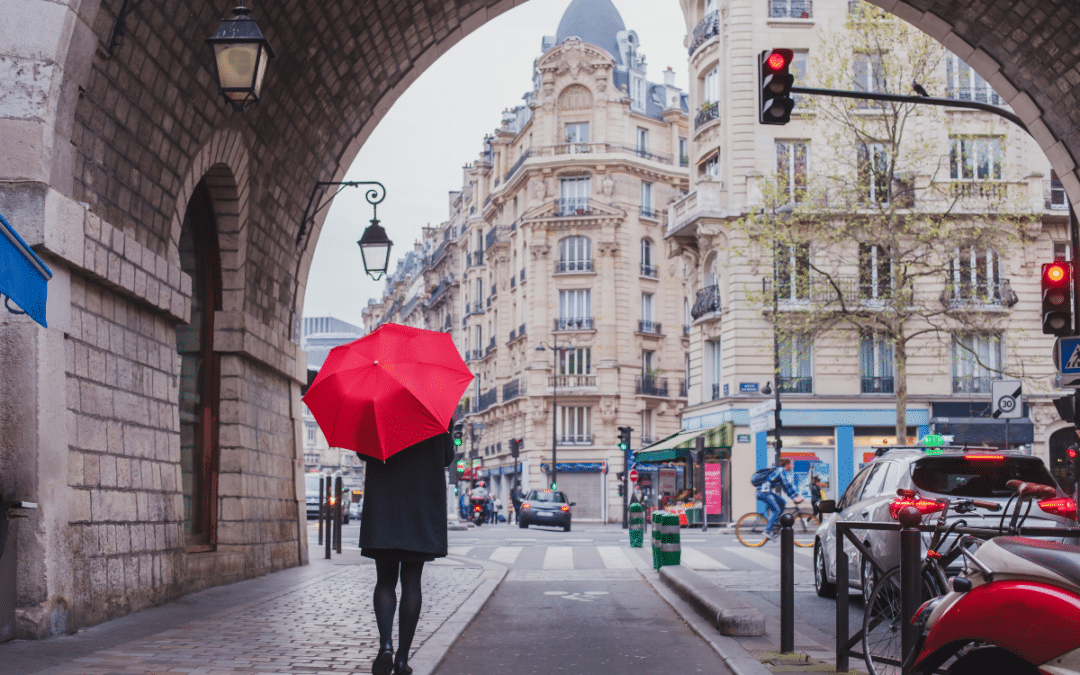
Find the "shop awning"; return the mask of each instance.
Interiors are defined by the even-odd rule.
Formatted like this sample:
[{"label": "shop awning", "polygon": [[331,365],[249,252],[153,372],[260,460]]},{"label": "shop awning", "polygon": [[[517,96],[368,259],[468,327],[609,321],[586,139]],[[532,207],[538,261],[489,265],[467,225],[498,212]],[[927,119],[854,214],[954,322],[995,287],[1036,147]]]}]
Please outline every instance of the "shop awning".
[{"label": "shop awning", "polygon": [[52,274],[39,257],[35,254],[6,220],[0,214],[0,276],[0,293],[6,296],[16,303],[20,309],[41,325],[47,327],[46,316],[47,283]]},{"label": "shop awning", "polygon": [[679,432],[639,450],[635,454],[635,461],[641,463],[666,462],[690,457],[695,445],[697,437],[705,435],[705,446],[706,450],[731,449],[734,435],[734,426],[732,422],[726,422],[717,426],[710,428]]}]

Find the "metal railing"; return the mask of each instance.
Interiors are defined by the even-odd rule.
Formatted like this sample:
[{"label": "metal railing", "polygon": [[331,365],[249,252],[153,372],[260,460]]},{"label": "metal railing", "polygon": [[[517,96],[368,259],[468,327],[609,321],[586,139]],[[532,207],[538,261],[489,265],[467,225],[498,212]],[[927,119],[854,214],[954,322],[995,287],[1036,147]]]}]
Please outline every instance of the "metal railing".
[{"label": "metal railing", "polygon": [[556,262],[556,273],[579,272],[594,272],[594,264],[592,259],[586,260],[561,260]]},{"label": "metal railing", "polygon": [[991,390],[991,383],[997,380],[1001,380],[1002,376],[953,376],[953,393],[974,393],[989,394]]},{"label": "metal railing", "polygon": [[714,11],[707,14],[697,25],[694,30],[692,40],[688,52],[692,55],[703,43],[719,34],[719,11]]},{"label": "metal railing", "polygon": [[445,296],[446,292],[453,282],[453,276],[442,278],[436,288],[432,291],[424,302],[425,307],[430,307],[432,306]]},{"label": "metal railing", "polygon": [[769,0],[769,18],[795,18],[808,19],[813,17],[812,0]]},{"label": "metal railing", "polygon": [[1017,304],[1018,296],[1011,288],[1011,283],[1007,278],[994,281],[971,283],[948,283],[940,296],[941,301],[946,307],[971,309],[986,308],[994,309],[1002,307],[1010,308]]},{"label": "metal railing", "polygon": [[506,235],[509,229],[506,225],[493,227],[485,236],[485,250],[490,249],[494,244],[508,241]]},{"label": "metal railing", "polygon": [[1004,99],[1000,96],[988,85],[983,87],[946,87],[946,98],[957,100],[978,102],[1001,106],[1005,105]]},{"label": "metal railing", "polygon": [[657,278],[659,270],[658,266],[654,265],[650,265],[645,263],[641,263],[640,268],[640,275],[643,276],[653,278]]},{"label": "metal railing", "polygon": [[717,400],[720,398],[720,394],[721,388],[719,383],[713,383],[711,386],[711,400]]},{"label": "metal railing", "polygon": [[558,437],[558,445],[593,445],[593,434],[566,434],[564,433]]},{"label": "metal railing", "polygon": [[497,397],[498,391],[496,387],[491,389],[478,395],[476,411],[483,411],[492,405],[497,402]]},{"label": "metal railing", "polygon": [[532,154],[532,149],[530,148],[525,150],[516,162],[504,176],[504,180],[507,181],[518,171],[524,163]]},{"label": "metal railing", "polygon": [[586,215],[591,215],[590,199],[586,197],[577,197],[573,198],[559,198],[555,200],[555,205],[556,215],[561,216]]},{"label": "metal railing", "polygon": [[718,101],[704,103],[701,105],[695,119],[695,130],[712,120],[719,118],[720,114]]},{"label": "metal railing", "polygon": [[503,385],[502,396],[502,401],[505,402],[517,397],[521,395],[521,382],[519,379],[515,379]]},{"label": "metal railing", "polygon": [[653,334],[661,334],[661,323],[650,321],[652,320],[639,320],[639,332]]},{"label": "metal railing", "polygon": [[779,376],[777,379],[779,389],[781,393],[794,393],[809,394],[813,393],[812,377],[789,377]]},{"label": "metal railing", "polygon": [[894,393],[894,378],[890,376],[884,377],[869,377],[863,376],[861,379],[861,393],[879,393],[890,394]]},{"label": "metal railing", "polygon": [[640,214],[640,217],[646,218],[654,220],[660,220],[659,212],[650,207],[641,206],[639,210]]},{"label": "metal railing", "polygon": [[651,377],[637,376],[635,384],[635,393],[641,395],[646,395],[664,397],[668,397],[668,386],[667,379]]},{"label": "metal railing", "polygon": [[593,330],[593,317],[569,317],[567,318],[559,318],[554,320],[554,330],[559,331],[582,330]]},{"label": "metal railing", "polygon": [[467,264],[469,267],[478,266],[484,266],[484,251],[475,251],[467,254]]},{"label": "metal railing", "polygon": [[684,379],[679,379],[679,394],[678,394],[680,398],[688,398],[688,382]]},{"label": "metal railing", "polygon": [[711,285],[697,291],[695,302],[691,310],[691,316],[694,320],[711,313],[719,313],[721,310],[721,301],[718,285]]},{"label": "metal railing", "polygon": [[597,385],[597,376],[586,374],[562,374],[554,376],[548,376],[548,388],[557,385],[559,390],[570,388],[595,388]]}]

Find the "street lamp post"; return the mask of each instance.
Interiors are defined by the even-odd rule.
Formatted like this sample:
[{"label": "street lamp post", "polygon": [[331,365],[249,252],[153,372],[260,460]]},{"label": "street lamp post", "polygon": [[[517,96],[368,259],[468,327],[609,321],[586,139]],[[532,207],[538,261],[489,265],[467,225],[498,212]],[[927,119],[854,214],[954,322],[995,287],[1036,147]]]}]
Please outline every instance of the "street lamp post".
[{"label": "street lamp post", "polygon": [[551,481],[551,489],[557,489],[557,384],[558,356],[560,351],[572,353],[575,349],[574,345],[567,343],[561,345],[554,341],[552,345],[542,341],[536,346],[536,351],[542,351],[549,348],[553,353],[552,396],[552,458]]}]

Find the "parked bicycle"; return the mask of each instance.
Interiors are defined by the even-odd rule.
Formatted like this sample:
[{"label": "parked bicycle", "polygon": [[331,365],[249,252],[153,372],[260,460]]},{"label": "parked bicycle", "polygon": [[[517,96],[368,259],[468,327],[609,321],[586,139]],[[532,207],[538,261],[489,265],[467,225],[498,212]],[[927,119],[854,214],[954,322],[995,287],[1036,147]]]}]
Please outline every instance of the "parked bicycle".
[{"label": "parked bicycle", "polygon": [[[735,527],[736,535],[743,545],[749,547],[759,547],[765,544],[769,539],[766,535],[768,520],[765,515],[755,511],[743,515],[738,520]],[[811,513],[803,510],[800,504],[785,508],[785,512],[792,514],[796,518],[793,527],[795,545],[804,548],[813,546],[817,529],[820,524],[819,520]]]}]

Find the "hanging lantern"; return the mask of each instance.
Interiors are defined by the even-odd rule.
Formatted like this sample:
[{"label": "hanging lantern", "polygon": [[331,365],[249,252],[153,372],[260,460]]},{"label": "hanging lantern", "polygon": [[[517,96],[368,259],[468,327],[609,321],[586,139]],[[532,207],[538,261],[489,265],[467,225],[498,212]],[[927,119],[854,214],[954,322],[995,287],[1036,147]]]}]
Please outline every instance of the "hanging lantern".
[{"label": "hanging lantern", "polygon": [[241,6],[233,9],[233,18],[223,19],[215,34],[205,41],[213,47],[215,57],[214,62],[219,91],[232,105],[234,110],[241,111],[251,103],[259,100],[268,59],[275,56],[268,42],[263,36],[255,20],[250,17],[250,9]]}]

